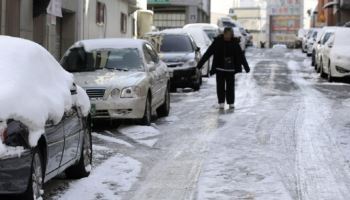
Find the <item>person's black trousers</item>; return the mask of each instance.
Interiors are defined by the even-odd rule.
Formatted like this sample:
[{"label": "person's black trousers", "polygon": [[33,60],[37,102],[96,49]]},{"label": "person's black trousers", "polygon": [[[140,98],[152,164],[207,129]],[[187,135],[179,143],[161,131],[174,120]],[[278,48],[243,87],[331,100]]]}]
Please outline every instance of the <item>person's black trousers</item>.
[{"label": "person's black trousers", "polygon": [[225,103],[225,98],[227,103],[228,104],[234,104],[235,100],[235,73],[233,72],[229,72],[217,71],[216,75],[217,87],[217,92],[218,100],[219,104]]}]

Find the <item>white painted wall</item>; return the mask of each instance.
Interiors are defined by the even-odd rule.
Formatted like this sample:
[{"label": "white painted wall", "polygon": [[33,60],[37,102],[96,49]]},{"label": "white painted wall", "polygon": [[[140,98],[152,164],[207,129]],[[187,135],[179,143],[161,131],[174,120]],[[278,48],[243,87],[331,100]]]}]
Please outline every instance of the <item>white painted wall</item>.
[{"label": "white painted wall", "polygon": [[[133,37],[132,27],[133,25],[132,20],[134,16],[133,15],[129,15],[128,10],[128,5],[127,1],[119,0],[86,0],[85,5],[82,5],[84,9],[81,25],[82,26],[81,39],[109,38],[124,37]],[[98,25],[96,22],[96,7],[98,2],[105,3],[106,7],[106,16],[104,25]],[[128,17],[127,24],[127,33],[122,33],[120,28],[121,18],[121,13],[126,13]]]}]

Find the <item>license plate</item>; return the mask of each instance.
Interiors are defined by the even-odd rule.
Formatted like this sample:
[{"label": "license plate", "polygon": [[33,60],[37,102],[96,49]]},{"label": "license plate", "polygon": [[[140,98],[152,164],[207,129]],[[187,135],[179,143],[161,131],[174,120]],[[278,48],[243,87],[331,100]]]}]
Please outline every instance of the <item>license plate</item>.
[{"label": "license plate", "polygon": [[91,115],[95,115],[96,113],[96,105],[95,104],[91,104],[91,110],[90,111]]}]

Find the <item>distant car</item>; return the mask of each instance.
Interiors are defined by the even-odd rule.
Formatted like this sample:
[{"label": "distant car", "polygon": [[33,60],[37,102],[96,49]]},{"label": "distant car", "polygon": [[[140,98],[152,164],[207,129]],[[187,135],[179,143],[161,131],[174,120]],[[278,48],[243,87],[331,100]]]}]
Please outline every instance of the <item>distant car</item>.
[{"label": "distant car", "polygon": [[325,45],[328,41],[331,36],[333,35],[336,28],[334,27],[330,28],[329,26],[328,28],[326,28],[320,40],[315,48],[315,70],[319,73],[321,69],[320,67],[321,65],[321,57],[322,53],[326,46]]},{"label": "distant car", "polygon": [[247,45],[247,38],[244,36],[243,36],[239,27],[235,27],[234,29],[233,27],[234,37],[238,39],[240,43],[240,46],[243,52],[245,52]]},{"label": "distant car", "polygon": [[201,28],[207,35],[210,39],[212,42],[219,34],[219,27],[217,25],[213,24],[200,23],[196,23],[194,24],[188,24],[183,27],[184,28]]},{"label": "distant car", "polygon": [[307,40],[306,45],[306,50],[307,56],[312,56],[313,46],[317,39],[318,31],[319,33],[320,29],[313,29],[312,33],[311,34]]},{"label": "distant car", "polygon": [[350,28],[337,28],[327,41],[321,55],[320,66],[320,72],[322,77],[327,77],[328,81],[332,82],[334,78],[349,77],[350,75],[350,53],[349,55],[350,49]]},{"label": "distant car", "polygon": [[251,34],[247,32],[247,30],[241,27],[239,29],[241,33],[241,34],[245,39],[246,42],[245,43],[246,47],[251,46],[253,45],[252,40],[253,38]]},{"label": "distant car", "polygon": [[[0,36],[0,56],[1,60],[0,69],[1,84],[5,90],[6,97],[0,92],[1,109],[0,118],[0,199],[7,199],[9,195],[16,195],[14,199],[25,200],[35,200],[42,199],[43,193],[43,184],[47,182],[64,171],[67,178],[81,178],[89,176],[92,162],[91,121],[88,114],[90,105],[87,96],[83,90],[74,84],[72,76],[64,70],[49,52],[39,45],[27,40]],[[79,99],[84,94],[86,106],[83,110],[79,104],[70,104],[75,99]],[[6,118],[2,115],[7,112],[2,106],[10,107],[10,112],[6,114],[10,118]],[[5,60],[13,55],[16,59]],[[10,82],[10,89],[6,86]],[[7,81],[6,77],[11,77]]]},{"label": "distant car", "polygon": [[302,42],[302,47],[301,49],[303,53],[307,53],[307,42],[309,38],[313,32],[313,29],[309,29],[311,30],[308,30],[305,36],[303,37]]},{"label": "distant car", "polygon": [[202,55],[200,49],[196,44],[190,35],[182,29],[170,29],[168,30],[164,30],[160,32],[156,32],[145,34],[144,38],[151,42],[155,46],[157,50],[160,54],[160,59],[167,64],[170,73],[171,79],[170,78],[171,91],[176,91],[176,88],[191,88],[196,91],[200,90],[202,83],[202,76],[201,71],[197,69],[197,65]]},{"label": "distant car", "polygon": [[[183,28],[184,31],[191,35],[196,44],[200,49],[201,53],[201,55],[205,55],[204,54],[212,43],[211,41],[205,32],[200,28]],[[212,63],[212,59],[209,59],[209,60],[204,66],[202,69],[202,75],[208,77],[210,76],[211,65]]]},{"label": "distant car", "polygon": [[168,116],[170,108],[170,97],[169,93],[170,83],[166,65],[160,60],[156,51],[149,42],[143,40],[127,39],[95,39],[89,40],[79,41],[70,48],[66,53],[61,62],[66,70],[73,73],[76,81],[85,89],[91,100],[92,108],[96,111],[92,114],[93,119],[126,119],[139,120],[142,125],[151,125],[152,113],[157,113],[159,117]]},{"label": "distant car", "polygon": [[229,27],[233,28],[238,27],[238,28],[242,26],[238,23],[239,22],[233,20],[232,18],[228,17],[221,17],[223,18],[219,18],[217,24],[221,33],[222,33],[225,27]]},{"label": "distant car", "polygon": [[345,22],[344,27],[350,27],[350,21],[346,23]]}]

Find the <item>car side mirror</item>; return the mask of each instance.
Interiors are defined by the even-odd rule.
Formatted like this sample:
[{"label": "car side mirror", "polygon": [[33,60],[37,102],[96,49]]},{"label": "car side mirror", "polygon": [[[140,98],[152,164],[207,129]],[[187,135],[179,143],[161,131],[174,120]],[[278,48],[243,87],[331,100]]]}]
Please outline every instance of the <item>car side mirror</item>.
[{"label": "car side mirror", "polygon": [[328,47],[331,48],[333,47],[333,43],[328,43]]},{"label": "car side mirror", "polygon": [[318,41],[318,44],[321,44],[321,41]]}]

